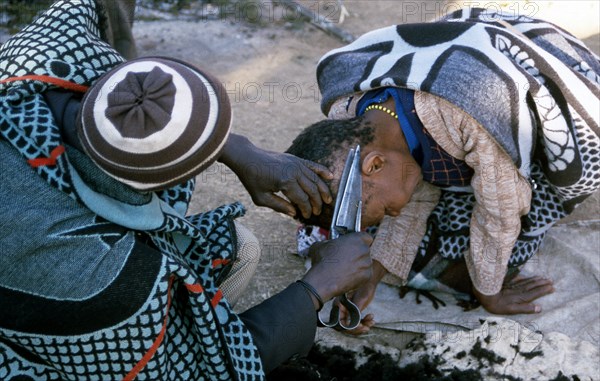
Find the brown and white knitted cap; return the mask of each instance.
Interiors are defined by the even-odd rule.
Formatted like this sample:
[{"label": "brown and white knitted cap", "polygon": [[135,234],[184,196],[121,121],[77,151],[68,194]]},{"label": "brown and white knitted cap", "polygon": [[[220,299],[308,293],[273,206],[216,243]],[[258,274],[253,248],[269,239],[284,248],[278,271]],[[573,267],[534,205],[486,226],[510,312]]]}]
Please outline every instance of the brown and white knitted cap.
[{"label": "brown and white knitted cap", "polygon": [[93,161],[110,176],[138,190],[149,191],[164,189],[192,178],[216,160],[227,139],[231,122],[231,109],[228,97],[221,83],[209,74],[187,63],[163,57],[148,57],[135,59],[119,65],[103,76],[88,90],[82,102],[78,122],[78,134],[84,148]]}]

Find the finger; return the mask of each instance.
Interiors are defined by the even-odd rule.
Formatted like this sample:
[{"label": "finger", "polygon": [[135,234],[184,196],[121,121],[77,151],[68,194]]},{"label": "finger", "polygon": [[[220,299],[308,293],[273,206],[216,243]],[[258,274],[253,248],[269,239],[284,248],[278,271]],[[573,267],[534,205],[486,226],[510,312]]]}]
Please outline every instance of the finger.
[{"label": "finger", "polygon": [[358,326],[352,330],[350,330],[344,331],[347,333],[353,335],[361,335],[369,332],[371,328],[375,323],[373,314],[369,314],[363,318]]},{"label": "finger", "polygon": [[371,327],[369,326],[367,326],[361,323],[355,328],[351,330],[345,330],[344,332],[348,334],[357,336],[360,335],[367,333],[368,333]]},{"label": "finger", "polygon": [[321,194],[317,186],[314,182],[310,181],[306,176],[304,176],[298,179],[299,185],[306,195],[312,207],[312,214],[318,215],[321,211],[323,202]]},{"label": "finger", "polygon": [[283,198],[271,193],[268,193],[254,198],[253,201],[257,206],[261,206],[268,207],[278,212],[286,214],[292,217],[295,217],[296,211],[293,205],[289,202]]},{"label": "finger", "polygon": [[316,184],[322,200],[327,204],[331,204],[333,202],[333,198],[329,187],[325,182],[319,179],[318,178]]},{"label": "finger", "polygon": [[511,280],[508,284],[513,285],[519,285],[527,283],[533,281],[541,279],[545,279],[544,278],[538,275],[530,276],[524,276],[519,274]]},{"label": "finger", "polygon": [[[504,297],[506,301],[507,308],[516,308],[516,312],[510,310],[509,313],[528,313],[539,312],[534,309],[532,302],[539,298],[554,292],[554,287],[550,284],[544,284],[528,289],[510,289],[503,291]],[[526,308],[526,312],[522,312],[522,308]]]},{"label": "finger", "polygon": [[343,330],[342,332],[346,333],[347,334],[356,336],[364,334],[368,332],[370,328],[362,325],[363,324],[359,324],[357,327],[351,330]]},{"label": "finger", "polygon": [[555,291],[553,285],[540,285],[540,286],[532,288],[524,292],[519,295],[520,300],[524,302],[530,302],[544,296],[552,293]]},{"label": "finger", "polygon": [[508,306],[508,310],[509,310],[508,314],[530,314],[539,313],[542,311],[541,306],[531,303],[520,303],[518,304],[512,304]]},{"label": "finger", "polygon": [[553,283],[551,280],[547,279],[541,279],[534,281],[530,282],[523,286],[523,289],[528,290],[532,290],[536,288],[543,287],[548,287],[553,288]]},{"label": "finger", "polygon": [[350,323],[350,319],[351,321],[350,315],[343,305],[340,304],[339,315],[338,313],[339,318],[339,322],[345,326],[348,326]]},{"label": "finger", "polygon": [[348,324],[349,316],[349,315],[346,310],[342,310],[340,307],[339,315],[340,321],[341,321],[346,324],[347,322]]},{"label": "finger", "polygon": [[544,286],[552,286],[553,282],[548,279],[540,277],[533,277],[531,278],[525,279],[519,282],[512,287],[513,289],[522,290],[530,290],[537,287]]},{"label": "finger", "polygon": [[289,200],[292,204],[297,206],[297,207],[305,218],[310,218],[312,211],[312,206],[308,195],[303,189],[296,179],[291,179],[286,181],[280,188],[282,192]]},{"label": "finger", "polygon": [[357,327],[353,329],[347,331],[343,331],[345,332],[355,336],[363,335],[371,330],[371,329],[372,328],[362,324]]},{"label": "finger", "polygon": [[[317,188],[320,195],[321,200],[327,204],[330,204],[333,200],[329,186],[323,181],[323,177],[318,175],[314,169],[311,165],[319,165],[305,160],[306,166],[303,166],[302,169],[304,174]],[[325,179],[329,179],[328,177]]]},{"label": "finger", "polygon": [[332,180],[334,176],[333,172],[330,171],[327,167],[317,163],[304,159],[303,158],[303,163],[310,169],[314,172],[316,173],[322,178],[326,180]]},{"label": "finger", "polygon": [[339,299],[336,299],[336,302],[339,308],[339,312],[340,320],[344,320],[348,318],[349,314],[347,309],[344,305],[340,303]]},{"label": "finger", "polygon": [[368,314],[362,319],[361,323],[366,326],[371,327],[375,324],[374,315],[372,314]]}]

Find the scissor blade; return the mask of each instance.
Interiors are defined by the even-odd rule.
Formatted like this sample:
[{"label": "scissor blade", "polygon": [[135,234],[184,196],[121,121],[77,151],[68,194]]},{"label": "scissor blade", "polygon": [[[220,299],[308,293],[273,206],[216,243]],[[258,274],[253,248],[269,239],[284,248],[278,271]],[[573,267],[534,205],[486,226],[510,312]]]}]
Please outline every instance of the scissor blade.
[{"label": "scissor blade", "polygon": [[340,233],[338,230],[336,225],[338,217],[341,204],[345,193],[344,193],[347,183],[348,178],[352,164],[354,156],[354,151],[355,150],[351,149],[347,157],[340,181],[338,188],[338,191],[334,208],[334,212],[331,223],[330,228],[330,239],[335,239],[339,237]]},{"label": "scissor blade", "polygon": [[362,180],[360,170],[360,145],[354,149],[350,150],[342,176],[336,200],[336,206],[331,228],[332,239],[349,232],[360,231],[360,224],[362,200]]}]

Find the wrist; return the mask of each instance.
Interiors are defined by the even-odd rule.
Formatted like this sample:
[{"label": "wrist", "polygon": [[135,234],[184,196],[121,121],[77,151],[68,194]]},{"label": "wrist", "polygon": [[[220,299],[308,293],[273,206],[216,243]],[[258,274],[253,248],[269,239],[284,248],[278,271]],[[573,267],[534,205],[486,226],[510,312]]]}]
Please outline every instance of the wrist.
[{"label": "wrist", "polygon": [[332,286],[331,282],[325,281],[321,281],[319,277],[314,275],[309,271],[301,280],[306,283],[312,286],[321,299],[322,303],[326,303],[333,298],[338,295],[334,286]]},{"label": "wrist", "polygon": [[369,281],[370,284],[376,285],[375,286],[379,284],[379,283],[388,272],[385,268],[379,261],[373,259],[372,264],[372,275]]},{"label": "wrist", "polygon": [[472,287],[472,292],[475,297],[480,304],[488,311],[489,307],[495,305],[496,301],[496,295],[498,294],[492,295],[488,295],[484,294],[479,291],[474,287]]},{"label": "wrist", "polygon": [[235,171],[238,164],[244,162],[240,159],[246,156],[248,148],[253,146],[249,139],[244,136],[231,133],[228,138],[219,157],[218,161],[226,165]]},{"label": "wrist", "polygon": [[317,290],[309,283],[301,279],[296,281],[296,283],[300,284],[311,298],[312,301],[315,308],[317,312],[321,310],[324,304],[324,302]]},{"label": "wrist", "polygon": [[479,298],[479,297],[484,298],[490,298],[494,297],[500,293],[500,291],[494,293],[484,292],[481,291],[474,286],[472,286],[472,291],[475,296]]}]

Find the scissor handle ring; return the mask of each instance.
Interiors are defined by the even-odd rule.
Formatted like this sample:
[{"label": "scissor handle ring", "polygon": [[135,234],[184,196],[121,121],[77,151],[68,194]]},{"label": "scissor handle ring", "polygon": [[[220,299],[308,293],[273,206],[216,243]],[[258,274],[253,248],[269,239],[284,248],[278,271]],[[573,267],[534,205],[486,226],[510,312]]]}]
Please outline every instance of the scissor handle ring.
[{"label": "scissor handle ring", "polygon": [[348,325],[343,324],[340,319],[340,313],[338,304],[334,302],[331,308],[329,315],[329,319],[327,322],[322,319],[320,315],[318,315],[318,326],[344,330],[352,330],[356,328],[360,324],[361,320],[361,313],[359,308],[352,302],[347,298],[346,294],[343,294],[340,298],[340,303],[345,306],[348,311],[350,317],[350,321]]}]

